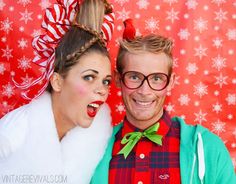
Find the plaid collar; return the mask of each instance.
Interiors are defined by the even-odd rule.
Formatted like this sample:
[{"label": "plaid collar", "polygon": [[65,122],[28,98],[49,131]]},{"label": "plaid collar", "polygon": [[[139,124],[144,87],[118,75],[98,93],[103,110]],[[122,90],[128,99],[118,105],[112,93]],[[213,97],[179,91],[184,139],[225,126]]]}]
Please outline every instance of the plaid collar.
[{"label": "plaid collar", "polygon": [[[170,128],[172,124],[171,119],[168,113],[164,110],[162,117],[160,118],[158,122],[160,123],[160,126],[157,132],[157,134],[164,136],[162,137],[164,138],[170,129]],[[122,137],[126,134],[132,132],[141,132],[145,130],[142,130],[136,127],[129,122],[125,116],[123,123],[122,133]]]}]

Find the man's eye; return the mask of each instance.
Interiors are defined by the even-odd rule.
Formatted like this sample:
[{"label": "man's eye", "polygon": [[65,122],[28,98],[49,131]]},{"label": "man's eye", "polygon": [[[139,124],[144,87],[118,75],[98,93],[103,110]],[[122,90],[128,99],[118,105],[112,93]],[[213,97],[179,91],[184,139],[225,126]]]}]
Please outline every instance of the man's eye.
[{"label": "man's eye", "polygon": [[87,81],[92,81],[95,77],[92,75],[87,75],[82,78]]},{"label": "man's eye", "polygon": [[103,83],[104,85],[109,86],[111,84],[111,80],[104,80]]},{"label": "man's eye", "polygon": [[135,75],[128,77],[132,80],[138,80],[140,78],[136,75]]}]

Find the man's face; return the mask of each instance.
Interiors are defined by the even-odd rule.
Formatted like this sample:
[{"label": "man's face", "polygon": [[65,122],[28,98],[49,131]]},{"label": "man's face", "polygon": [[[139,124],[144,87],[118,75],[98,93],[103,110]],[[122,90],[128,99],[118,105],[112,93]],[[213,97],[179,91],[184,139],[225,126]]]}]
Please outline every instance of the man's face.
[{"label": "man's face", "polygon": [[[148,127],[154,123],[159,120],[163,113],[163,106],[164,102],[167,92],[172,88],[174,81],[174,76],[175,75],[171,74],[169,83],[167,87],[160,91],[156,91],[150,88],[146,79],[143,84],[143,85],[136,89],[131,89],[127,88],[121,80],[122,75],[116,73],[116,81],[118,86],[121,87],[123,101],[126,108],[126,116],[130,123],[139,128],[144,129]],[[147,76],[153,73],[163,73],[168,75],[169,65],[169,58],[163,53],[155,54],[148,52],[143,52],[138,54],[126,54],[123,60],[123,69],[122,74],[129,71],[134,71],[139,72]],[[137,79],[134,77],[135,81]]]}]

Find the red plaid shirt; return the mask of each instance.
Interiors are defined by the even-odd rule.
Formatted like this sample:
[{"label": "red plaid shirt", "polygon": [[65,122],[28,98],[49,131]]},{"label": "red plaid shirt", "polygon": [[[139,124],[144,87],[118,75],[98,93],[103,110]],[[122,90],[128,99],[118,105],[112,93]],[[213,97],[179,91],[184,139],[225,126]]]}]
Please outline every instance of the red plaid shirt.
[{"label": "red plaid shirt", "polygon": [[136,128],[127,121],[127,119],[124,120],[124,125],[116,135],[116,140],[114,144],[111,162],[110,161],[109,180],[109,184],[150,184],[154,183],[169,184],[180,184],[180,166],[179,162],[180,134],[180,126],[178,122],[172,121],[170,117],[166,111],[163,115],[159,121],[160,127],[156,134],[163,135],[162,142],[162,146],[157,145],[145,137],[141,138],[125,160],[123,155],[117,154],[122,148],[121,140],[126,133],[137,131],[142,131]]}]

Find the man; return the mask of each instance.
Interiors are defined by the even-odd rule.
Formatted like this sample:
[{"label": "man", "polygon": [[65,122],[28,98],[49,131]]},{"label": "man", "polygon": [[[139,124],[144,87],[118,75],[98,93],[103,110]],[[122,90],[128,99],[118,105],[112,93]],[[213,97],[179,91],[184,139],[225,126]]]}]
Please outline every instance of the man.
[{"label": "man", "polygon": [[200,125],[192,126],[185,124],[184,120],[177,117],[171,119],[167,112],[163,108],[166,95],[173,87],[175,76],[172,72],[173,59],[171,53],[172,43],[168,38],[152,34],[142,37],[134,37],[121,41],[117,61],[117,70],[115,76],[117,86],[121,88],[122,96],[126,110],[126,115],[123,122],[114,128],[113,136],[107,149],[104,157],[97,169],[93,178],[92,183],[111,184],[134,184],[166,183],[175,184],[179,183],[186,184],[200,184],[204,183],[209,184],[235,184],[236,182],[232,161],[224,144],[218,137]]}]

